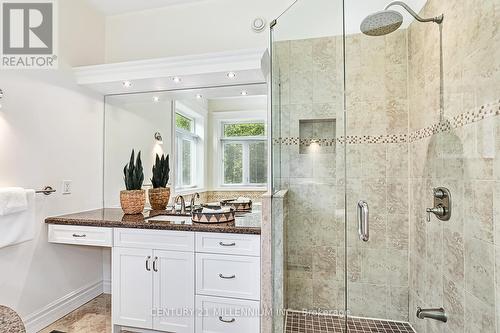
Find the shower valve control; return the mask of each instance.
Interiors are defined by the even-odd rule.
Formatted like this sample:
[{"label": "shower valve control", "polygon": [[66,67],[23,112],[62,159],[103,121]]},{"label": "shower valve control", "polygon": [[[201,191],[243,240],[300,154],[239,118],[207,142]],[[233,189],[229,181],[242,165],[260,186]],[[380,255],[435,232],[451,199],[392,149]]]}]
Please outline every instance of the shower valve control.
[{"label": "shower valve control", "polygon": [[439,220],[446,221],[450,219],[451,215],[451,195],[450,191],[446,188],[443,187],[433,188],[434,203],[434,207],[426,209],[427,217],[427,221],[430,222],[431,218],[431,213],[435,215]]}]

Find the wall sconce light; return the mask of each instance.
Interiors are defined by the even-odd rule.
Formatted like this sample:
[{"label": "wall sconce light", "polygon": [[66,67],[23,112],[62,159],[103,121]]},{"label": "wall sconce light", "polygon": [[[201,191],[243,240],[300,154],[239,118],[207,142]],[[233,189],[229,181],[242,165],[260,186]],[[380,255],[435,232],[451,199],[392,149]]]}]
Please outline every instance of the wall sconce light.
[{"label": "wall sconce light", "polygon": [[0,89],[0,110],[2,107],[2,105],[1,101],[4,95],[3,91],[4,90]]},{"label": "wall sconce light", "polygon": [[158,132],[157,131],[154,135],[154,137],[158,144],[163,144],[163,140],[161,134]]}]

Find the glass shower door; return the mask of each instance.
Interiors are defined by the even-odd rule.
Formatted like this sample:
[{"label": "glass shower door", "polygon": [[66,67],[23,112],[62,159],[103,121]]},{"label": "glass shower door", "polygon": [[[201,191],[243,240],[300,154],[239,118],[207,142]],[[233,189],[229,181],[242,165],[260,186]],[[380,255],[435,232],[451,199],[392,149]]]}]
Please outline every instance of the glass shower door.
[{"label": "glass shower door", "polygon": [[345,300],[345,258],[344,169],[344,144],[340,138],[344,135],[344,112],[343,1],[299,0],[276,20],[272,29],[272,90],[273,222],[273,227],[283,226],[273,230],[274,250],[273,262],[275,278],[275,296],[282,301],[281,307],[286,311],[286,317],[275,316],[275,332],[281,332],[284,326],[304,331],[314,324],[330,331],[344,327]]},{"label": "glass shower door", "polygon": [[363,35],[358,29],[362,18],[370,13],[370,9],[363,10],[347,5],[346,16],[360,19],[347,24],[349,28],[345,37],[346,83],[346,135],[344,139],[346,146],[346,211],[347,293],[348,327],[371,327],[385,333],[384,325],[394,321],[403,323],[391,323],[403,332],[412,331],[405,322],[409,322],[409,226],[408,131],[407,38],[406,31],[398,30],[386,36],[376,37]]}]

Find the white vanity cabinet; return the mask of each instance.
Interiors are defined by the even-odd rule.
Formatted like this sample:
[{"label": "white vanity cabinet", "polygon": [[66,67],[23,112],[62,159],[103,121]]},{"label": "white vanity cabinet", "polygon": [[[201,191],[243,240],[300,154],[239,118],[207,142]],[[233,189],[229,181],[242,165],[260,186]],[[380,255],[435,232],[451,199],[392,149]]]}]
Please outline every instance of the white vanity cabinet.
[{"label": "white vanity cabinet", "polygon": [[259,333],[260,327],[260,235],[208,233],[196,233],[196,307],[199,314],[196,318],[196,333]]},{"label": "white vanity cabinet", "polygon": [[55,243],[112,247],[112,318],[113,332],[117,333],[124,329],[131,332],[208,333],[260,333],[260,284],[261,280],[260,245],[260,235],[146,229],[134,228],[111,228],[62,225],[49,225],[49,241]]},{"label": "white vanity cabinet", "polygon": [[[113,324],[131,327],[161,331],[183,333],[194,333],[194,312],[185,312],[194,309],[195,266],[192,245],[194,241],[194,233],[174,231],[115,229],[115,240],[126,239],[128,242],[116,242],[113,248],[112,265],[112,302]],[[163,250],[168,248],[180,249],[186,249],[189,251],[181,251]],[[123,243],[134,247],[122,247]],[[151,244],[164,249],[152,248]],[[152,240],[163,240],[163,242],[156,242]],[[180,243],[180,239],[184,240],[185,244]]]}]

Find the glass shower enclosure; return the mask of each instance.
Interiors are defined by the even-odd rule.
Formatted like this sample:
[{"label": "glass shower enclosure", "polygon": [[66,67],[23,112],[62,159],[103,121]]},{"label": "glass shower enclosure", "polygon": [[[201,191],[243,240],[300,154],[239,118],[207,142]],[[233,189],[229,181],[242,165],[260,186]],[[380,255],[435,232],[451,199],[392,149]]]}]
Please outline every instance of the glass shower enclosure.
[{"label": "glass shower enclosure", "polygon": [[[273,257],[275,306],[274,332],[307,332],[307,327],[327,332],[355,331],[374,332],[498,332],[495,308],[499,307],[498,264],[500,238],[495,231],[500,220],[500,132],[498,87],[500,83],[500,16],[494,0],[485,2],[424,0],[410,2],[422,17],[445,16],[442,24],[421,22],[412,18],[404,8],[392,8],[405,14],[404,25],[391,33],[379,36],[368,36],[360,32],[360,24],[366,16],[384,9],[380,2],[329,0],[298,0],[271,25],[272,75],[272,115]],[[283,316],[275,310],[285,309]]]}]

